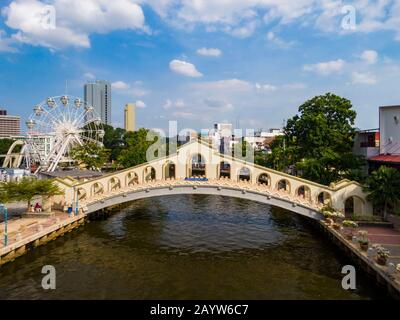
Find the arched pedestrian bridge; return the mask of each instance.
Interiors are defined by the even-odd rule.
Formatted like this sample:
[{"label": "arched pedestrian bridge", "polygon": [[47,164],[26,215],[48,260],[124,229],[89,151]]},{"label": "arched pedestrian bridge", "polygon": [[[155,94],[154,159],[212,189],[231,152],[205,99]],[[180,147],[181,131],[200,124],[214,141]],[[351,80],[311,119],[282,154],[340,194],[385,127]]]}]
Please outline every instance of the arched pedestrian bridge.
[{"label": "arched pedestrian bridge", "polygon": [[346,213],[355,213],[359,215],[372,215],[372,205],[368,202],[360,184],[346,180],[327,186],[322,185],[277,171],[250,163],[218,153],[204,142],[192,141],[179,148],[176,154],[152,161],[135,167],[112,173],[91,180],[80,182],[69,178],[56,180],[64,191],[65,195],[54,197],[53,201],[59,205],[72,205],[86,214],[126,202],[144,198],[182,194],[206,194],[242,198],[259,202],[282,208],[315,219],[322,218],[318,212],[323,206],[328,204],[337,210]]}]

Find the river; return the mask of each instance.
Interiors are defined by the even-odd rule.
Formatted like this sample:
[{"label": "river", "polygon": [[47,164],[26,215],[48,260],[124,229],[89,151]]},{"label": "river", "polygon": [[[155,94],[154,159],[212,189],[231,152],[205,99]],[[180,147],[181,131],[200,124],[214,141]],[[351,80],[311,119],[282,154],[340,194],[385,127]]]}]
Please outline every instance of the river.
[{"label": "river", "polygon": [[[102,221],[93,221],[81,228],[44,246],[32,251],[13,262],[0,267],[0,299],[7,299],[319,299],[372,299],[382,297],[378,289],[359,272],[357,276],[357,290],[347,292],[341,288],[342,266],[352,263],[314,228],[307,219],[292,213],[271,208],[267,205],[243,200],[214,196],[181,195],[139,200]],[[41,286],[42,277],[41,270],[44,265],[53,265],[56,270],[56,290],[44,290]]]}]

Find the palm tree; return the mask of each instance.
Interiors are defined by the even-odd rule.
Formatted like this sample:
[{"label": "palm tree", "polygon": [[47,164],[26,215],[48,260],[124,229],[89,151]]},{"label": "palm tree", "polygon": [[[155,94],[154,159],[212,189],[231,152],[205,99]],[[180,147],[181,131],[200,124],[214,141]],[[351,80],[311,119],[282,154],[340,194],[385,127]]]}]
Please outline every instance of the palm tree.
[{"label": "palm tree", "polygon": [[367,194],[367,199],[371,201],[376,208],[383,209],[383,218],[387,221],[388,209],[389,206],[395,206],[400,200],[400,173],[398,170],[384,166],[382,166],[377,170],[375,171],[367,178],[366,183],[364,190]]}]

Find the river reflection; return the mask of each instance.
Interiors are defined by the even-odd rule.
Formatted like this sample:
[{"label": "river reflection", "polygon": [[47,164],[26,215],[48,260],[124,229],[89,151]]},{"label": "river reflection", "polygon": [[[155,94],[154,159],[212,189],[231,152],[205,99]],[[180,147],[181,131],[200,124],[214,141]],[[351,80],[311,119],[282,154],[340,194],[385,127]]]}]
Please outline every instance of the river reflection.
[{"label": "river reflection", "polygon": [[[351,262],[317,232],[313,229],[305,218],[280,210],[274,210],[263,204],[237,199],[213,196],[183,195],[139,200],[104,221],[94,221],[80,229],[43,247],[33,251],[0,269],[0,298],[17,299],[170,299],[364,299],[380,297],[380,293],[361,275],[357,276],[358,290],[351,292],[341,289],[341,267]],[[57,290],[47,292],[41,288],[41,267],[49,264],[55,266],[57,271]]]}]

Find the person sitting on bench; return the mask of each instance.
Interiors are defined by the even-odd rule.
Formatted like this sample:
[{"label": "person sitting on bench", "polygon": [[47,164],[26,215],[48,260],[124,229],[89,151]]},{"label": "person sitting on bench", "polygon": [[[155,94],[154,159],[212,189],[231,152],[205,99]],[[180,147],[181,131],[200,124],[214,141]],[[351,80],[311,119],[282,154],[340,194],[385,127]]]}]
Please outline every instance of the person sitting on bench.
[{"label": "person sitting on bench", "polygon": [[42,208],[40,204],[38,203],[36,203],[34,209],[35,207],[35,212],[42,212]]}]

